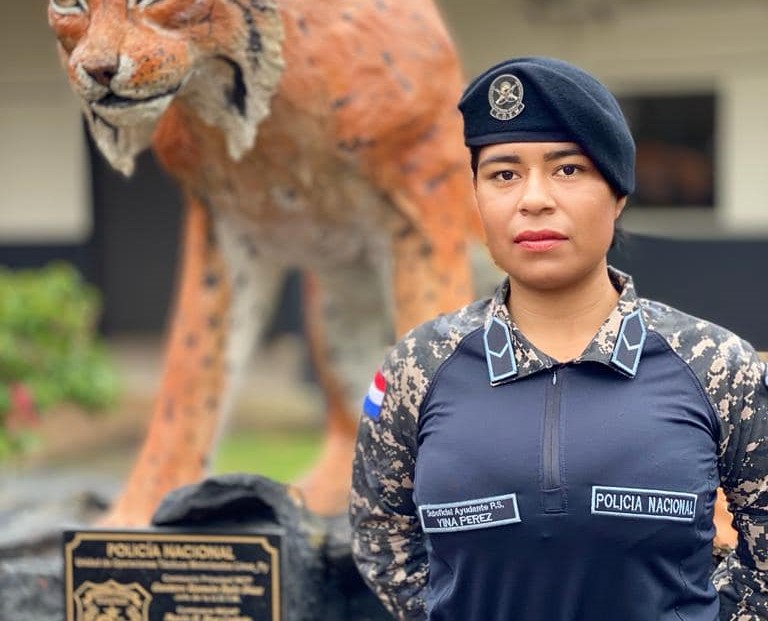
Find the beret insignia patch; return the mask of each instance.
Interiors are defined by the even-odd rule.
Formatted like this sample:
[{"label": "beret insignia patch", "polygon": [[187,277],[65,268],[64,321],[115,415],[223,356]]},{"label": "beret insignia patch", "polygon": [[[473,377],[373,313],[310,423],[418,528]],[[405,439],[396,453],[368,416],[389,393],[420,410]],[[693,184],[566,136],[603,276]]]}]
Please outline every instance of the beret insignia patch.
[{"label": "beret insignia patch", "polygon": [[524,108],[523,97],[523,86],[520,80],[516,76],[509,74],[504,74],[495,78],[492,82],[489,88],[488,97],[491,109],[490,115],[499,120],[505,121],[510,120],[518,116]]}]

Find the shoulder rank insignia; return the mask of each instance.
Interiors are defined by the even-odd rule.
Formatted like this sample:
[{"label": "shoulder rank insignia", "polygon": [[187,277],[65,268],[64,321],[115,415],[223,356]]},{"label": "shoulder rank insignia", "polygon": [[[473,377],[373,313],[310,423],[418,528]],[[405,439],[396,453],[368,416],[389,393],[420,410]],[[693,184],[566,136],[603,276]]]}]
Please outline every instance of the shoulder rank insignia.
[{"label": "shoulder rank insignia", "polygon": [[611,363],[632,377],[636,374],[646,336],[646,329],[639,309],[623,318],[611,358]]},{"label": "shoulder rank insignia", "polygon": [[490,383],[495,383],[517,375],[517,365],[508,325],[497,317],[493,317],[485,330],[484,337],[484,343]]}]

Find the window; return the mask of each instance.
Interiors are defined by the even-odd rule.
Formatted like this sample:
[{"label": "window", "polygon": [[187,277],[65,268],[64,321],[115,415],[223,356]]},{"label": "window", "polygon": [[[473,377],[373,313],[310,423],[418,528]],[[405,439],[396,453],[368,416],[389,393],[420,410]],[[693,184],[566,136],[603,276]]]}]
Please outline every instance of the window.
[{"label": "window", "polygon": [[715,207],[715,165],[714,153],[716,100],[713,94],[692,94],[688,95],[655,95],[623,96],[619,100],[633,133],[637,146],[637,187],[632,200],[633,205],[641,207]]}]

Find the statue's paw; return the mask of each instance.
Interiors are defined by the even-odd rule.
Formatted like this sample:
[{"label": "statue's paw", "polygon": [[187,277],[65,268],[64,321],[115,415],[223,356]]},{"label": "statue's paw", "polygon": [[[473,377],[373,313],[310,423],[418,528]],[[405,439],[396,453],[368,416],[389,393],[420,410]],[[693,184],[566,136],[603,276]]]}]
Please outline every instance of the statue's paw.
[{"label": "statue's paw", "polygon": [[311,512],[327,518],[347,512],[351,484],[352,464],[355,442],[354,437],[328,436],[321,456],[307,474],[295,483],[296,487],[300,490],[307,508]]},{"label": "statue's paw", "polygon": [[124,503],[119,503],[111,507],[103,514],[96,519],[93,525],[98,528],[109,529],[144,528],[149,527],[154,508],[147,505],[144,507],[141,502],[129,508],[125,507]]}]

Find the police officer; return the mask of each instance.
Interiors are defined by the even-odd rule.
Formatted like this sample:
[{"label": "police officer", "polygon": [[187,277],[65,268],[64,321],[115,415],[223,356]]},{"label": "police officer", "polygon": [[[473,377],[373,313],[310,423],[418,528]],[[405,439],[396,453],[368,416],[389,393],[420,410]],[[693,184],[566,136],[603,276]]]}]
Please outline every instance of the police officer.
[{"label": "police officer", "polygon": [[[460,103],[474,173],[477,200],[491,255],[508,276],[493,296],[415,328],[393,348],[371,386],[360,425],[351,504],[354,556],[365,579],[397,619],[443,621],[663,621],[768,620],[768,398],[763,365],[750,345],[722,328],[636,294],[631,277],[606,265],[617,219],[634,185],[634,143],[616,100],[596,78],[563,61],[537,57],[513,59],[492,67],[470,83]],[[712,517],[717,485],[726,491],[740,543],[711,579]]]}]

